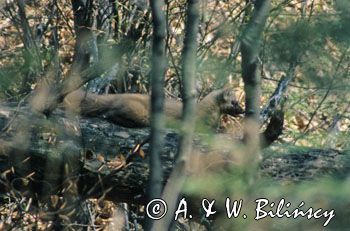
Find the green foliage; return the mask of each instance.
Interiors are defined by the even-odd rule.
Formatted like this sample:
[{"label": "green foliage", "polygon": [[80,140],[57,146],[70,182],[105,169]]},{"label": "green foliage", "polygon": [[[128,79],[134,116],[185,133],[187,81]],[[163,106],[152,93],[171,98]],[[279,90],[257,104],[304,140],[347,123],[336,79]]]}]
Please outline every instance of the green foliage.
[{"label": "green foliage", "polygon": [[18,61],[10,65],[0,68],[0,80],[1,78],[0,90],[2,97],[7,98],[7,97],[11,97],[18,98],[17,99],[21,97],[19,94],[21,88],[22,76],[21,68],[22,62]]}]

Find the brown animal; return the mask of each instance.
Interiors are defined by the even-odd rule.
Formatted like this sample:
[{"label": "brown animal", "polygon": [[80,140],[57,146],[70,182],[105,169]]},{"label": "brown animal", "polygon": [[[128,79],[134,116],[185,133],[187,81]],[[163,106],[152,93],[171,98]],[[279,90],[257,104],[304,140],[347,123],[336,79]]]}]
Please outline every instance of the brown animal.
[{"label": "brown animal", "polygon": [[[150,126],[150,96],[143,94],[114,94],[100,95],[92,93],[88,93],[81,90],[78,90],[68,94],[64,100],[64,106],[69,109],[74,111],[84,116],[102,116],[111,122],[127,127],[146,127]],[[236,116],[243,113],[244,111],[236,100],[233,90],[229,88],[218,90],[212,92],[206,96],[198,103],[196,112],[197,122],[205,127],[213,128],[215,129],[218,125],[219,119],[221,114],[228,114],[234,116]],[[166,99],[165,104],[165,110],[166,120],[168,124],[181,120],[182,108],[182,102],[171,99]]]}]

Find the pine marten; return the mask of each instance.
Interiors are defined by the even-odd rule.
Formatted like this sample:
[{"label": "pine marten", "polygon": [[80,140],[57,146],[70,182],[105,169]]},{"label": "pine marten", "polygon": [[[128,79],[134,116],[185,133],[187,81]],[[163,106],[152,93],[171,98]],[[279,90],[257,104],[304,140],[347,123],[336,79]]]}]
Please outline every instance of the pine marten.
[{"label": "pine marten", "polygon": [[[151,109],[150,102],[150,96],[143,94],[114,94],[100,95],[92,93],[88,93],[81,90],[77,90],[67,95],[64,100],[64,107],[70,110],[72,110],[84,116],[102,116],[109,121],[122,126],[135,128],[140,127],[146,127],[150,126],[150,113]],[[233,89],[226,88],[226,89],[217,90],[210,93],[199,102],[196,109],[197,123],[214,130],[218,125],[219,119],[221,114],[228,114],[234,116],[236,116],[243,113],[244,111],[240,106],[235,97]],[[166,121],[170,124],[181,119],[182,111],[182,102],[171,99],[165,99],[165,111]]]}]

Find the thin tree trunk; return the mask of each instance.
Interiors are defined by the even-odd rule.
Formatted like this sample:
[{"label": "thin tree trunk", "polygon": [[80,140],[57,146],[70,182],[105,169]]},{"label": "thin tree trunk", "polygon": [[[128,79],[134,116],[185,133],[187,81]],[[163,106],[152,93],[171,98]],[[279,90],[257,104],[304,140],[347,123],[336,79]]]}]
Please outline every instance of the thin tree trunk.
[{"label": "thin tree trunk", "polygon": [[246,155],[244,161],[244,169],[247,173],[245,174],[247,183],[252,183],[255,178],[255,170],[257,169],[258,163],[261,158],[260,153],[260,135],[259,131],[260,123],[259,124],[261,87],[260,85],[261,79],[258,68],[258,59],[261,37],[266,22],[269,14],[270,4],[270,0],[258,0],[254,2],[254,8],[253,15],[243,33],[241,41],[242,71],[243,82],[244,80],[246,118],[245,125],[245,135],[246,149],[245,151]]},{"label": "thin tree trunk", "polygon": [[245,106],[246,108],[246,117],[251,118],[258,122],[259,118],[259,113],[260,91],[260,81],[261,81],[258,69],[258,59],[261,37],[262,32],[269,14],[270,4],[270,0],[259,0],[254,3],[255,8],[253,14],[253,16],[243,33],[242,40],[241,48],[242,62],[242,75],[244,83],[244,87],[246,94]]},{"label": "thin tree trunk", "polygon": [[175,212],[178,198],[180,194],[187,175],[186,171],[187,171],[189,156],[192,149],[192,142],[195,123],[195,82],[196,64],[197,42],[197,38],[199,27],[199,0],[188,0],[187,13],[187,17],[185,35],[182,62],[182,93],[183,103],[182,126],[179,141],[179,148],[177,153],[176,164],[167,184],[164,189],[162,198],[167,202],[168,208],[168,212],[166,216],[154,224],[153,230],[165,230],[170,228],[173,220],[172,214]]},{"label": "thin tree trunk", "polygon": [[93,10],[93,0],[72,0],[72,5],[74,16],[74,25],[76,36],[76,41],[74,51],[73,63],[72,66],[71,71],[76,73],[80,73],[84,69],[93,63],[97,62],[98,58],[98,53],[96,41],[96,37],[92,31],[93,21],[94,23]]},{"label": "thin tree trunk", "polygon": [[20,21],[20,25],[23,33],[22,37],[24,46],[27,53],[25,57],[25,62],[27,66],[28,70],[25,77],[22,82],[22,91],[26,92],[30,89],[31,83],[33,83],[38,74],[40,70],[41,66],[40,52],[37,44],[35,40],[31,29],[29,25],[25,10],[25,4],[23,0],[17,0],[18,12],[19,17]]},{"label": "thin tree trunk", "polygon": [[[164,3],[162,0],[151,0],[150,2],[152,14],[153,31],[152,52],[152,57],[151,62],[152,67],[151,72],[151,84],[152,88],[151,97],[151,133],[150,142],[151,146],[150,155],[150,176],[148,186],[148,197],[151,201],[154,198],[158,198],[161,196],[163,176],[162,175],[162,168],[160,158],[160,151],[163,145],[163,134],[165,125],[164,114],[164,77],[166,69],[165,41],[166,35],[166,23],[165,16],[162,10]],[[147,226],[146,230],[150,230],[153,222],[150,218],[147,222]]]}]

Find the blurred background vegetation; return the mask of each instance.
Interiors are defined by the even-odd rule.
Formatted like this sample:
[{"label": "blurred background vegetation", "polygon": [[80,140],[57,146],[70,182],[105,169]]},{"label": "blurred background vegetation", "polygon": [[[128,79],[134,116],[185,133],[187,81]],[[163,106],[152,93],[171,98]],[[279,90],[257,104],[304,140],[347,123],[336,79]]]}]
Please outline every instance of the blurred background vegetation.
[{"label": "blurred background vegetation", "polygon": [[[0,18],[0,100],[18,102],[40,85],[57,83],[70,76],[72,72],[90,67],[102,60],[113,58],[115,62],[112,67],[106,67],[104,74],[84,86],[94,92],[122,93],[129,92],[150,93],[150,51],[152,31],[151,14],[148,1],[140,0],[95,0],[75,1],[61,0],[55,1],[37,0],[17,1],[1,1]],[[305,146],[323,149],[333,148],[346,153],[350,148],[350,73],[350,0],[273,0],[270,14],[263,35],[259,60],[261,66],[262,86],[261,105],[264,105],[273,92],[282,76],[290,76],[292,80],[289,86],[285,108],[285,124],[283,134],[279,139],[277,147],[265,150],[266,155],[281,155],[293,145],[303,146],[294,153],[302,153]],[[196,87],[198,100],[214,89],[230,86],[234,87],[240,103],[244,104],[244,94],[241,73],[240,38],[243,29],[252,15],[253,7],[252,0],[202,0],[198,41]],[[330,223],[328,230],[347,230],[350,226],[348,219],[350,212],[350,182],[348,177],[327,178],[319,181],[308,180],[297,184],[292,180],[273,181],[264,178],[255,186],[247,186],[235,167],[230,173],[206,176],[186,187],[187,191],[194,194],[198,192],[223,198],[230,196],[252,202],[263,195],[275,199],[283,197],[295,202],[304,201],[310,206],[336,209],[337,215]],[[167,97],[181,99],[181,57],[186,17],[185,0],[166,1],[164,12],[167,23],[166,49],[168,66],[165,77],[165,92]],[[280,230],[284,229],[319,230],[323,228],[320,221],[269,219],[257,222],[252,219],[231,221],[223,219],[219,222],[224,229],[247,230]],[[222,123],[222,132],[228,133],[236,131],[235,121],[223,118]],[[7,210],[0,210],[0,228]],[[101,224],[103,228],[108,227],[108,222]],[[13,221],[20,219],[15,214]]]},{"label": "blurred background vegetation", "polygon": [[[332,145],[332,147],[346,148],[349,123],[348,103],[349,71],[349,3],[345,0],[332,1],[312,0],[303,1],[272,1],[272,7],[266,28],[260,56],[263,94],[262,105],[272,93],[280,77],[287,73],[291,65],[295,65],[295,78],[290,86],[286,111],[286,128],[281,141],[306,146],[315,146]],[[25,10],[31,38],[34,42],[26,42],[26,37],[16,4],[3,4],[1,11],[0,43],[1,55],[0,59],[1,95],[2,100],[20,100],[42,80],[59,81],[67,77],[73,60],[76,38],[72,8],[70,1],[26,1]],[[151,29],[150,12],[147,1],[119,1],[115,3],[108,1],[93,1],[91,8],[91,25],[92,41],[96,54],[92,54],[88,66],[112,50],[119,53],[118,70],[108,72],[100,79],[106,79],[103,83],[113,82],[116,92],[149,92],[150,53]],[[238,94],[242,103],[243,99],[239,45],[239,38],[246,22],[251,15],[252,5],[250,1],[208,1],[201,1],[201,12],[200,33],[198,37],[198,68],[196,81],[198,98],[213,89],[227,85],[237,87]],[[181,50],[184,33],[185,1],[169,1],[165,10],[168,27],[167,41],[168,69],[166,75],[166,92],[169,97],[180,98],[180,64]],[[336,136],[336,142],[329,135]]]}]

